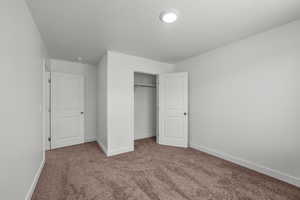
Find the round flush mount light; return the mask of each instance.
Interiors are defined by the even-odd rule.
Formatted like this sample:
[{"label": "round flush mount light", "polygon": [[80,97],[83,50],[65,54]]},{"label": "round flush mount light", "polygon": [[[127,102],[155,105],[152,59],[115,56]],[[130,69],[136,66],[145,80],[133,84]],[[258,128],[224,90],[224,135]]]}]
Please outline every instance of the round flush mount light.
[{"label": "round flush mount light", "polygon": [[81,57],[77,57],[78,62],[79,61],[82,61],[84,59]]},{"label": "round flush mount light", "polygon": [[178,11],[174,10],[169,10],[162,12],[160,15],[160,20],[164,23],[173,23],[177,21],[178,17]]}]

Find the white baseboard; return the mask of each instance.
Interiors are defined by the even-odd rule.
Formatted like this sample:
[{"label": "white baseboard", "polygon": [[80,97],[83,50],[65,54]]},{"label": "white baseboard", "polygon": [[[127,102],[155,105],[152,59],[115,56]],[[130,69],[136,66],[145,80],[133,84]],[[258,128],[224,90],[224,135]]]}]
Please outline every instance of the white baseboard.
[{"label": "white baseboard", "polygon": [[107,157],[109,157],[117,155],[124,153],[130,152],[134,151],[134,147],[128,147],[116,149],[110,150],[108,150],[106,146],[99,140],[97,140],[97,142],[100,147]]},{"label": "white baseboard", "polygon": [[158,141],[160,145],[163,145],[177,147],[188,148],[188,142],[182,140],[180,141],[175,141],[163,139],[160,138]]},{"label": "white baseboard", "polygon": [[31,185],[29,190],[25,198],[25,200],[31,200],[32,196],[37,184],[42,171],[45,164],[45,157],[43,157],[43,159],[39,168],[37,171],[32,184]]},{"label": "white baseboard", "polygon": [[[148,131],[147,133],[137,134],[135,136],[134,140],[138,140],[150,138],[157,136],[156,135],[155,131],[154,133],[150,132],[150,134]],[[138,136],[140,137],[137,137]]]},{"label": "white baseboard", "polygon": [[110,150],[107,154],[108,157],[117,155],[130,152],[134,151],[134,147],[123,147],[125,148],[121,148]]},{"label": "white baseboard", "polygon": [[86,140],[85,138],[85,143],[92,142],[94,142],[98,140],[95,138],[87,138]]},{"label": "white baseboard", "polygon": [[96,142],[97,142],[99,146],[105,154],[106,156],[107,154],[107,148],[100,140],[96,140]]},{"label": "white baseboard", "polygon": [[295,177],[285,173],[269,168],[243,159],[232,156],[228,154],[211,149],[197,144],[192,143],[191,142],[190,147],[203,152],[210,154],[223,159],[234,163],[239,165],[253,170],[258,172],[269,176],[280,180],[296,186],[300,188],[300,178]]}]

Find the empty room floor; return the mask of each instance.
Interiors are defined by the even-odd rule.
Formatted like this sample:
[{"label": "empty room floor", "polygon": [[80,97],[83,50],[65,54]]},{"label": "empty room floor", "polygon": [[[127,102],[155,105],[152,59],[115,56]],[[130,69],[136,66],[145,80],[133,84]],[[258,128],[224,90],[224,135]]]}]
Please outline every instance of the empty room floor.
[{"label": "empty room floor", "polygon": [[54,150],[46,153],[46,163],[33,196],[32,200],[300,200],[300,189],[288,184],[220,159],[190,148],[186,149],[157,145],[154,139],[146,139],[136,142],[134,152],[107,158],[95,142]]}]

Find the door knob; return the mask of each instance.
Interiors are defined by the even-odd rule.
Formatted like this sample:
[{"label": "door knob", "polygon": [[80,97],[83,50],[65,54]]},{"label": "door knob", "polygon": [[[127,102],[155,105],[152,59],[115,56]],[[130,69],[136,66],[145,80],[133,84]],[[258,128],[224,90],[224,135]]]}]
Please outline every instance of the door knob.
[{"label": "door knob", "polygon": [[82,116],[84,113],[85,112],[81,112]]},{"label": "door knob", "polygon": [[185,117],[187,114],[185,111],[184,113]]}]

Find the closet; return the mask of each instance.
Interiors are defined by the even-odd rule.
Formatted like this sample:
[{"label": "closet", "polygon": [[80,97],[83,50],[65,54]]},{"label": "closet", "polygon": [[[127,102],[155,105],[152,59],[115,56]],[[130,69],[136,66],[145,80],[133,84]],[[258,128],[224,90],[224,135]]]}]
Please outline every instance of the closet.
[{"label": "closet", "polygon": [[154,137],[156,136],[157,112],[157,94],[156,79],[156,75],[153,75],[141,73],[134,73],[134,139],[137,140]]}]

